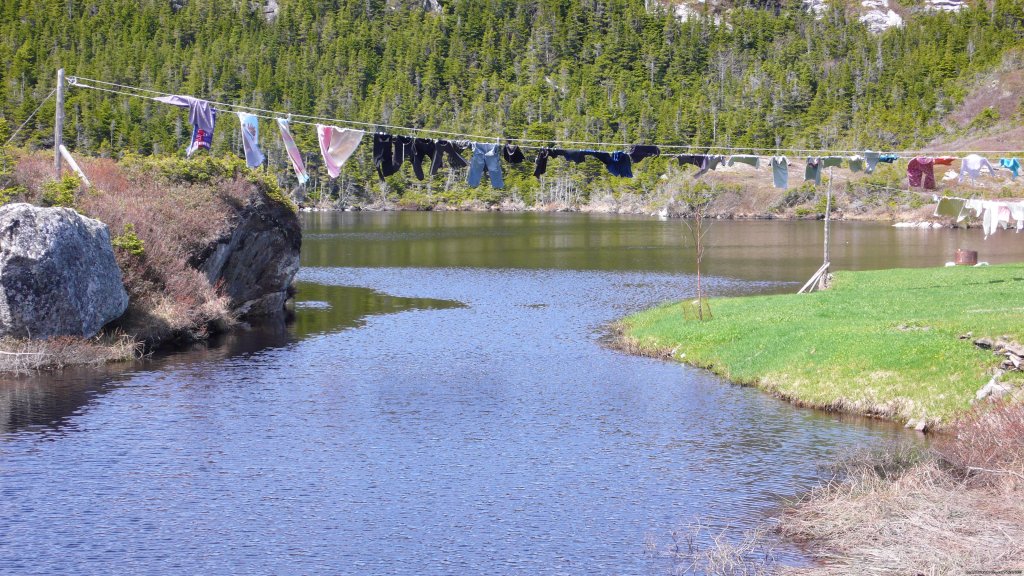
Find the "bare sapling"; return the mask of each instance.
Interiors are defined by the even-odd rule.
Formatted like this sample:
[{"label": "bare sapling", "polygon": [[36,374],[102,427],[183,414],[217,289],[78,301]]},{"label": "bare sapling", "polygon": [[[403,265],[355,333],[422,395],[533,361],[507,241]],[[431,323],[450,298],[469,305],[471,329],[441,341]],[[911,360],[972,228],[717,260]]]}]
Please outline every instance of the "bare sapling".
[{"label": "bare sapling", "polygon": [[704,290],[702,275],[702,262],[707,245],[706,236],[711,227],[711,223],[708,219],[708,214],[711,204],[720,195],[717,185],[713,183],[709,184],[699,182],[683,189],[678,197],[690,209],[690,218],[683,220],[687,227],[689,243],[693,251],[696,273],[696,291],[695,298],[690,306],[684,306],[684,312],[688,317],[691,310],[698,321],[711,320],[712,314]]}]

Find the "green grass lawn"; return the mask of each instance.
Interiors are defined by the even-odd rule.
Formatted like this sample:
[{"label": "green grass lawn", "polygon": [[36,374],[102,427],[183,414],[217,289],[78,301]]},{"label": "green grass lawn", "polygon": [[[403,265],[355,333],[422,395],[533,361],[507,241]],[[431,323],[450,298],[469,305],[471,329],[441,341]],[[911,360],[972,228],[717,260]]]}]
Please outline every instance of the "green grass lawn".
[{"label": "green grass lawn", "polygon": [[680,303],[665,305],[630,316],[621,322],[626,345],[650,353],[671,350],[675,359],[712,370],[736,382],[755,385],[804,405],[877,415],[903,421],[911,418],[945,422],[968,409],[976,391],[988,381],[991,369],[999,365],[1001,358],[957,336],[970,332],[975,336],[1004,337],[1019,341],[1024,330],[1024,264],[972,268],[968,267],[888,270],[864,272],[837,272],[830,290],[815,293],[714,299],[710,302],[713,319],[702,322],[685,318]]}]

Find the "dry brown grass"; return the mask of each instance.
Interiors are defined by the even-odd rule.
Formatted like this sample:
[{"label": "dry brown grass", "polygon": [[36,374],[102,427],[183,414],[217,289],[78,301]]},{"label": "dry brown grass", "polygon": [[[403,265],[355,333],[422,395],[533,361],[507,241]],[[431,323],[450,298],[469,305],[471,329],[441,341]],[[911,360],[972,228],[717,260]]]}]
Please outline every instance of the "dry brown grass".
[{"label": "dry brown grass", "polygon": [[26,340],[7,338],[0,339],[0,373],[24,373],[47,369],[58,369],[73,365],[96,365],[114,361],[121,361],[139,358],[144,354],[144,348],[141,342],[122,333],[118,333],[87,339],[72,337],[60,337],[43,340]]},{"label": "dry brown grass", "polygon": [[983,405],[953,426],[947,436],[940,437],[935,443],[935,451],[952,470],[972,485],[1001,485],[1015,489],[1024,487],[1024,404],[1003,403],[993,405]]},{"label": "dry brown grass", "polygon": [[937,439],[934,449],[904,448],[847,460],[838,470],[835,479],[809,494],[785,513],[778,528],[784,537],[807,544],[820,564],[808,569],[788,569],[786,573],[811,575],[840,574],[965,574],[975,571],[1024,571],[1024,476],[1020,476],[1024,453],[1024,406],[1004,404],[981,410],[954,426],[950,436]]},{"label": "dry brown grass", "polygon": [[672,565],[671,573],[676,576],[691,575],[716,576],[767,576],[776,568],[775,547],[778,539],[763,528],[746,531],[738,537],[729,537],[729,530],[713,530],[698,522],[684,527],[671,533],[671,543],[660,550],[654,538],[648,538],[644,545],[649,554],[667,557]]}]

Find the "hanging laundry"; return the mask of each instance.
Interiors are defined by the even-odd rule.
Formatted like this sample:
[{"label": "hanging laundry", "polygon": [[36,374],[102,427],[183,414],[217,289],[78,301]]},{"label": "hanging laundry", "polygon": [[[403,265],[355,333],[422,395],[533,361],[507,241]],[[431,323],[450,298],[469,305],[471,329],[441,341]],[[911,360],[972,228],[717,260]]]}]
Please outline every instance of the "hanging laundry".
[{"label": "hanging laundry", "polygon": [[632,163],[635,163],[649,157],[655,157],[660,156],[661,152],[659,146],[649,145],[634,145],[628,150],[628,155]]},{"label": "hanging laundry", "polygon": [[864,152],[864,156],[866,164],[866,168],[865,172],[868,174],[872,174],[874,171],[880,159],[880,153],[868,150]]},{"label": "hanging laundry", "polygon": [[815,185],[821,185],[822,167],[821,159],[817,157],[808,157],[807,159],[805,171],[805,181],[814,181]]},{"label": "hanging laundry", "polygon": [[853,155],[848,158],[848,163],[849,169],[853,172],[859,172],[864,169],[864,164],[865,160],[863,156],[857,155]]},{"label": "hanging laundry", "polygon": [[982,226],[985,239],[994,234],[997,222],[998,214],[998,209],[995,203],[985,201],[983,205]]},{"label": "hanging laundry", "polygon": [[435,144],[433,140],[422,138],[414,138],[411,143],[403,143],[404,155],[408,160],[412,166],[415,177],[420,181],[424,180],[424,174],[422,164],[424,158],[433,158],[435,151]]},{"label": "hanging laundry", "polygon": [[888,163],[893,163],[899,160],[899,156],[895,154],[881,154],[878,159],[879,162]]},{"label": "hanging laundry", "polygon": [[525,156],[522,150],[518,145],[506,144],[502,149],[502,158],[511,164],[518,164],[525,161]]},{"label": "hanging laundry", "polygon": [[775,188],[784,189],[788,188],[788,170],[789,160],[784,156],[776,156],[771,158],[769,165],[773,173],[773,180]]},{"label": "hanging laundry", "polygon": [[209,150],[212,144],[212,140],[216,118],[216,111],[210,102],[189,96],[179,95],[155,97],[156,101],[180,107],[188,108],[189,121],[193,128],[190,143],[186,150],[186,156],[190,157],[195,151],[201,148]]},{"label": "hanging laundry", "polygon": [[722,155],[708,155],[708,160],[706,168],[704,171],[714,171],[720,166],[726,163],[726,158]]},{"label": "hanging laundry", "polygon": [[590,151],[584,150],[571,150],[555,148],[549,150],[550,157],[564,157],[567,161],[575,163],[582,163]]},{"label": "hanging laundry", "polygon": [[464,143],[445,140],[437,140],[435,143],[435,148],[430,171],[430,175],[435,175],[444,163],[444,157],[446,156],[448,161],[449,167],[454,169],[467,168],[468,164],[464,158],[459,153],[469,147]]},{"label": "hanging laundry", "polygon": [[1012,172],[1012,179],[1016,179],[1019,175],[1021,165],[1020,161],[1016,158],[1003,158],[998,161],[1000,166],[1009,170]]},{"label": "hanging laundry", "polygon": [[955,218],[958,223],[966,217],[965,208],[966,201],[964,199],[944,197],[940,199],[934,212],[934,217],[950,217]]},{"label": "hanging laundry", "polygon": [[534,176],[539,179],[546,171],[547,167],[547,162],[550,155],[550,148],[539,149],[535,160],[535,165]]},{"label": "hanging laundry", "polygon": [[676,157],[679,164],[681,166],[689,164],[697,167],[702,170],[703,170],[707,160],[707,155],[697,155],[681,154]]},{"label": "hanging laundry", "polygon": [[936,186],[934,175],[934,158],[928,157],[914,157],[908,164],[907,170],[909,185],[910,187],[923,186],[924,189],[934,190]]},{"label": "hanging laundry", "polygon": [[760,157],[755,155],[733,155],[729,157],[727,164],[730,167],[737,163],[741,163],[749,165],[755,168],[759,168],[760,164]]},{"label": "hanging laundry", "polygon": [[1024,227],[1024,203],[1017,202],[1010,205],[1011,216],[1016,222],[1016,232],[1019,233]]},{"label": "hanging laundry", "polygon": [[316,125],[320,147],[328,173],[331,178],[336,178],[340,173],[341,168],[356,149],[364,135],[364,130],[346,129],[331,126],[318,124]]},{"label": "hanging laundry", "polygon": [[309,179],[301,154],[292,136],[289,126],[289,121],[278,117],[277,122],[285,149],[295,172],[300,185],[304,185]]},{"label": "hanging laundry", "polygon": [[839,156],[826,156],[821,159],[822,168],[841,167],[844,159]]},{"label": "hanging laundry", "polygon": [[952,164],[956,159],[955,157],[945,156],[941,156],[943,157],[938,157],[934,159],[934,165],[944,165],[948,166]]},{"label": "hanging laundry", "polygon": [[959,175],[958,182],[962,182],[965,175],[970,177],[972,181],[979,177],[983,168],[988,168],[990,175],[995,175],[995,169],[987,159],[977,154],[972,154],[962,158],[961,170]]},{"label": "hanging laundry", "polygon": [[965,209],[968,209],[974,212],[974,217],[980,217],[984,209],[984,201],[977,199],[970,199],[965,202]]},{"label": "hanging laundry", "polygon": [[399,150],[396,151],[397,137],[386,133],[377,132],[373,136],[373,144],[372,157],[375,168],[379,177],[383,181],[387,177],[397,173],[401,166],[403,155],[400,150],[401,146],[398,146]]},{"label": "hanging laundry", "polygon": [[709,171],[715,169],[720,165],[725,163],[725,157],[721,155],[684,155],[677,155],[677,160],[680,165],[692,164],[700,169],[692,177],[697,178]]},{"label": "hanging laundry", "polygon": [[1006,203],[999,203],[998,208],[997,223],[1005,230],[1007,229],[1009,222],[1011,218],[1011,211],[1009,205]]},{"label": "hanging laundry", "polygon": [[256,168],[263,164],[265,157],[259,148],[258,143],[258,119],[254,115],[242,112],[237,112],[241,125],[243,149],[247,165],[251,168]]},{"label": "hanging laundry", "polygon": [[629,154],[623,151],[617,151],[612,153],[602,152],[597,152],[592,155],[604,164],[609,172],[615,176],[630,178],[634,177],[631,169],[632,160]]},{"label": "hanging laundry", "polygon": [[400,167],[406,159],[411,159],[413,144],[416,138],[409,136],[396,136],[394,142],[393,163],[398,165]]},{"label": "hanging laundry", "polygon": [[492,188],[499,189],[504,187],[502,172],[499,162],[499,144],[485,144],[473,142],[471,145],[472,155],[469,166],[467,181],[470,187],[477,187],[480,183],[485,166],[487,168]]}]

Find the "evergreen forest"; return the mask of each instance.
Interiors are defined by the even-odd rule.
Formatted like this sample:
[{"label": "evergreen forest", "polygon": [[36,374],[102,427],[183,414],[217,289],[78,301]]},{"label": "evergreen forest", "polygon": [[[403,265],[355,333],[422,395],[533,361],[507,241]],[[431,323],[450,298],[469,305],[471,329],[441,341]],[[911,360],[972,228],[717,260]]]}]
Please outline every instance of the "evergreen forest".
[{"label": "evergreen forest", "polygon": [[[56,69],[65,67],[67,74],[282,112],[498,137],[611,143],[619,147],[634,143],[715,147],[894,149],[922,144],[944,133],[942,119],[962,100],[976,74],[999,64],[1005,53],[1024,44],[1024,0],[976,2],[957,14],[916,12],[904,26],[873,35],[841,1],[817,18],[797,0],[737,0],[726,12],[679,20],[670,6],[651,0],[440,0],[439,4],[398,0],[280,0],[277,16],[266,18],[262,1],[229,0],[0,0],[0,107],[9,134],[54,89]],[[191,131],[184,110],[143,99],[72,87],[67,94],[64,142],[79,154],[118,157],[126,153],[182,155]],[[336,181],[326,179],[312,126],[293,125],[293,132],[315,177],[309,187],[320,194],[381,189],[370,163],[368,137]],[[634,181],[609,177],[597,162],[566,168],[560,160],[550,175],[575,170],[574,176],[613,187],[643,190],[654,176],[638,165]],[[31,149],[52,146],[54,105],[52,97],[15,139],[15,145]],[[295,184],[273,122],[262,120],[260,137],[271,170],[285,183]],[[459,186],[443,175],[419,184],[407,170],[389,180],[384,192],[400,195]],[[222,114],[215,133],[213,155],[241,155],[238,120]],[[525,166],[507,174],[510,189],[529,196],[539,186]]]}]

